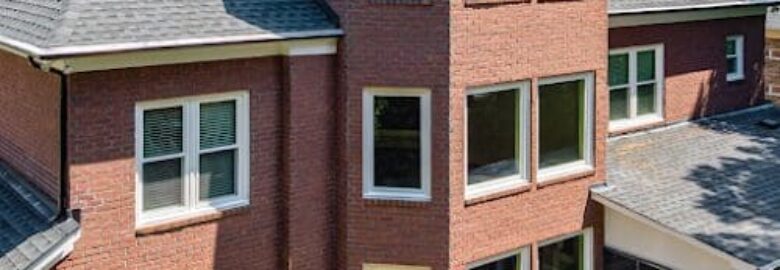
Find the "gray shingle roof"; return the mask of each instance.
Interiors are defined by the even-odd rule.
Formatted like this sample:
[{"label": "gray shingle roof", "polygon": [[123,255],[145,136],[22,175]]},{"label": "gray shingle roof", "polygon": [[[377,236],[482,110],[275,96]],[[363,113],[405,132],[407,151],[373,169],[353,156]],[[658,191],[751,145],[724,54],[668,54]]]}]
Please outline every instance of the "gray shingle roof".
[{"label": "gray shingle roof", "polygon": [[41,262],[49,253],[54,251],[60,245],[78,232],[79,224],[72,218],[68,218],[63,221],[52,221],[52,217],[56,214],[50,204],[28,187],[20,183],[18,176],[5,165],[0,162],[0,269],[28,269]]},{"label": "gray shingle roof", "polygon": [[754,125],[761,120],[769,118],[780,120],[780,109],[770,108],[753,112],[697,122],[678,127],[612,140],[608,143],[608,189],[595,188],[593,193],[673,230],[692,237],[753,265],[760,267],[780,258],[780,169],[780,129],[770,130]]},{"label": "gray shingle roof", "polygon": [[19,42],[43,49],[79,46],[156,42],[173,42],[173,46],[199,39],[235,38],[253,36],[245,41],[338,34],[340,30],[331,12],[316,0],[108,0],[0,0],[0,35],[14,42]]},{"label": "gray shingle roof", "polygon": [[667,11],[704,8],[723,7],[734,6],[757,5],[764,5],[779,2],[774,0],[609,0],[608,10],[610,14],[639,13],[657,11]]}]

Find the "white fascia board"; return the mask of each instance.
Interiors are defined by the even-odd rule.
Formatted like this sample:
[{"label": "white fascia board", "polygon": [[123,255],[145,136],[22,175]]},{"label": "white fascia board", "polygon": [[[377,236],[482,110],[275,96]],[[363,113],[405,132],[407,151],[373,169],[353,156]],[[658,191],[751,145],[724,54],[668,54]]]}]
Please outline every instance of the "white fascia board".
[{"label": "white fascia board", "polygon": [[683,10],[672,12],[640,13],[610,14],[609,19],[609,28],[631,27],[647,25],[664,24],[688,22],[710,20],[765,15],[768,9],[764,6],[752,5],[750,6],[735,6],[727,8]]},{"label": "white fascia board", "polygon": [[37,58],[54,58],[72,56],[98,54],[157,49],[228,44],[255,42],[270,41],[324,37],[334,37],[341,36],[345,33],[340,29],[333,29],[329,30],[321,30],[280,33],[258,34],[223,37],[197,38],[157,41],[143,42],[134,42],[94,45],[62,46],[64,47],[42,48],[37,46],[0,35],[0,48],[18,55],[25,56],[33,56]]},{"label": "white fascia board", "polygon": [[39,258],[36,262],[27,269],[33,270],[44,270],[53,268],[55,265],[67,256],[74,250],[75,244],[81,237],[81,227],[61,241],[54,247],[46,253],[43,257]]},{"label": "white fascia board", "polygon": [[755,270],[759,268],[723,251],[715,248],[692,237],[679,232],[631,210],[619,204],[612,201],[598,193],[591,192],[591,199],[610,209],[617,211],[617,212],[659,231],[672,236],[701,249],[711,254],[724,259],[730,263],[732,268],[736,270]]},{"label": "white fascia board", "polygon": [[757,0],[755,1],[736,1],[730,2],[709,4],[687,5],[681,6],[663,7],[643,8],[629,9],[613,11],[609,11],[608,14],[611,15],[633,14],[640,13],[665,12],[672,11],[690,10],[701,9],[721,8],[726,7],[735,7],[755,5],[770,5],[780,3],[780,1],[776,0]]}]

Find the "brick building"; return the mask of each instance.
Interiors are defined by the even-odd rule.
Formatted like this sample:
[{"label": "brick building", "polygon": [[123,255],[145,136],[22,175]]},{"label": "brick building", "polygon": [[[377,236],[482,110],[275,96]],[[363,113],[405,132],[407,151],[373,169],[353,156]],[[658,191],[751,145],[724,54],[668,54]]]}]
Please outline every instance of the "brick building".
[{"label": "brick building", "polygon": [[[0,269],[335,269],[394,270],[585,269],[693,269],[690,261],[627,242],[630,229],[642,233],[648,247],[667,236],[690,246],[691,258],[715,258],[712,264],[725,269],[766,269],[776,258],[758,257],[780,250],[776,245],[757,250],[749,257],[726,246],[686,235],[663,220],[643,212],[643,202],[664,205],[670,203],[647,200],[632,205],[621,201],[637,168],[619,167],[609,157],[630,151],[630,147],[612,141],[625,135],[641,137],[648,130],[763,105],[764,27],[767,1],[491,0],[338,0],[56,1],[0,1],[0,100],[0,194],[10,194],[0,211]],[[765,118],[776,117],[766,106],[748,110]],[[776,241],[776,234],[754,234],[754,241]]]}]

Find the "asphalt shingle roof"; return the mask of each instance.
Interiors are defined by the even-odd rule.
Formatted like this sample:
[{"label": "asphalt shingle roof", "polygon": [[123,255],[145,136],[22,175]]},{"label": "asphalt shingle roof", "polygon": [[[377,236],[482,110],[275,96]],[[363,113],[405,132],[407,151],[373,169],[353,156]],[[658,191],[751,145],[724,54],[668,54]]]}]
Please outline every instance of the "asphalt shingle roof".
[{"label": "asphalt shingle roof", "polygon": [[611,140],[608,144],[608,189],[595,188],[594,193],[671,229],[694,238],[756,266],[764,266],[780,258],[780,177],[780,129],[772,130],[755,125],[762,119],[780,120],[780,109],[770,108],[753,112],[696,122],[682,126]]},{"label": "asphalt shingle roof", "polygon": [[0,35],[12,40],[32,45],[42,49],[77,46],[170,41],[185,41],[195,39],[230,37],[257,35],[268,35],[269,39],[274,36],[317,31],[338,30],[335,19],[330,11],[315,0],[110,0],[0,0]]},{"label": "asphalt shingle roof", "polygon": [[761,5],[775,3],[778,1],[768,0],[609,0],[608,10],[610,14],[631,13],[637,13],[653,11],[665,11],[714,7],[740,6],[747,5]]},{"label": "asphalt shingle roof", "polygon": [[42,200],[40,196],[19,182],[18,175],[12,171],[4,164],[0,163],[0,269],[29,269],[60,244],[78,231],[79,225],[72,217],[61,221],[52,221],[52,217],[56,214],[50,204]]}]

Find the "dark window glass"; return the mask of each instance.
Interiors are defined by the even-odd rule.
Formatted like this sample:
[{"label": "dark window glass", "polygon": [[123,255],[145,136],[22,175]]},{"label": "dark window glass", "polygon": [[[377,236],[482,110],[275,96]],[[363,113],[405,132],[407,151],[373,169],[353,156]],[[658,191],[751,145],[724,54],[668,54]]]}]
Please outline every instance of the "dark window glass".
[{"label": "dark window glass", "polygon": [[637,82],[643,82],[655,79],[656,68],[655,67],[655,53],[654,49],[649,51],[643,51],[637,53]]},{"label": "dark window glass", "polygon": [[208,199],[235,194],[236,170],[235,162],[236,150],[228,150],[200,155],[200,188],[199,192],[200,199]]},{"label": "dark window glass", "polygon": [[180,107],[171,108],[148,110],[143,112],[143,139],[144,157],[155,157],[181,153],[183,150],[183,109]]},{"label": "dark window glass", "polygon": [[728,39],[726,42],[726,51],[727,55],[735,55],[736,53],[736,47],[737,43],[735,39]]},{"label": "dark window glass", "polygon": [[637,91],[637,115],[642,115],[651,114],[655,113],[656,109],[656,100],[655,83],[638,86]]},{"label": "dark window glass", "polygon": [[143,183],[142,187],[143,191],[143,210],[149,210],[171,206],[182,205],[182,158],[174,159],[143,164]]},{"label": "dark window glass", "polygon": [[616,86],[628,84],[629,80],[629,54],[621,54],[619,55],[609,55],[609,65],[608,69],[609,77],[609,86]]},{"label": "dark window glass", "polygon": [[737,65],[738,67],[737,58],[735,57],[731,57],[727,59],[727,72],[730,74],[737,73],[738,71]]},{"label": "dark window glass", "polygon": [[638,262],[635,260],[614,252],[609,249],[605,249],[604,256],[604,264],[605,270],[636,270]]},{"label": "dark window glass", "polygon": [[518,160],[519,112],[519,90],[507,90],[507,91],[493,92],[468,96],[468,184],[477,184],[493,179],[519,174]]},{"label": "dark window glass", "polygon": [[582,235],[562,241],[544,246],[539,249],[539,260],[540,270],[580,270],[584,269],[584,244]]},{"label": "dark window glass", "polygon": [[374,100],[374,180],[376,186],[385,187],[408,188],[421,188],[421,136],[420,132],[421,124],[421,118],[420,97],[387,97],[377,96]]},{"label": "dark window glass", "polygon": [[567,163],[583,159],[584,123],[584,99],[585,93],[583,80],[574,81],[540,86],[539,99],[539,141],[540,167],[543,168]]},{"label": "dark window glass", "polygon": [[512,256],[500,260],[483,265],[469,269],[472,270],[519,270],[519,261],[518,256]]},{"label": "dark window glass", "polygon": [[629,116],[629,101],[628,99],[629,95],[628,88],[621,88],[619,89],[614,89],[610,90],[610,120],[614,120],[627,119]]}]

